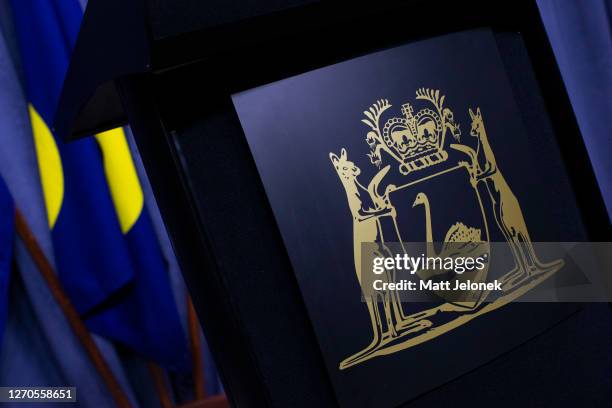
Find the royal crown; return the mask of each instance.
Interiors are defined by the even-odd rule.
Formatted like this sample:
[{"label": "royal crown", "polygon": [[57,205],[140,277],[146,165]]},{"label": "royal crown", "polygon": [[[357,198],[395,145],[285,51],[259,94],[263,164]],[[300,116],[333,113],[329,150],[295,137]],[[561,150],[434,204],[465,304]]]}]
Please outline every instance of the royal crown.
[{"label": "royal crown", "polygon": [[373,163],[379,167],[382,163],[381,151],[384,151],[400,163],[399,171],[404,175],[442,162],[448,158],[448,154],[444,149],[445,132],[447,128],[451,130],[454,137],[459,138],[459,127],[454,123],[452,113],[449,109],[443,107],[445,97],[440,95],[439,91],[422,88],[416,91],[416,99],[430,101],[436,109],[423,108],[415,114],[413,106],[408,102],[401,106],[402,117],[389,118],[381,129],[380,120],[383,113],[392,106],[386,98],[379,100],[363,113],[367,117],[361,120],[373,130],[365,136],[371,151],[368,155]]}]

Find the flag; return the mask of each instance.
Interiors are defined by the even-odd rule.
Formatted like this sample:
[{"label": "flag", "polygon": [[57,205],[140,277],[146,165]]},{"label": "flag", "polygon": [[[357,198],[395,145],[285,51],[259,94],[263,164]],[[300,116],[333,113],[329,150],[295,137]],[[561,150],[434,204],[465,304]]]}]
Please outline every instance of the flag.
[{"label": "flag", "polygon": [[[13,265],[9,288],[9,312],[3,337],[0,343],[0,385],[17,387],[25,384],[50,385],[71,384],[79,389],[79,406],[84,408],[112,406],[113,402],[102,379],[95,369],[82,345],[71,328],[65,316],[25,246],[20,240],[16,238]],[[7,186],[15,204],[26,220],[33,235],[51,264],[55,265],[50,232],[48,226],[31,129],[23,87],[18,55],[18,48],[11,18],[12,14],[7,2],[0,2],[0,113],[0,173]],[[96,341],[104,357],[131,401],[135,401],[131,386],[112,347],[107,347],[108,342],[97,336]]]},{"label": "flag", "polygon": [[143,194],[122,128],[116,129],[68,144],[56,139],[49,129],[60,93],[70,54],[78,32],[82,11],[77,0],[12,0],[11,4],[21,57],[34,141],[58,274],[67,293],[88,326],[93,332],[128,346],[145,356],[170,369],[187,370],[189,365],[187,342],[181,327],[163,257],[144,206]]},{"label": "flag", "polygon": [[14,227],[15,213],[13,200],[2,178],[0,176],[0,344],[2,339],[7,318],[8,312],[8,292],[10,272],[12,263],[14,236]]}]

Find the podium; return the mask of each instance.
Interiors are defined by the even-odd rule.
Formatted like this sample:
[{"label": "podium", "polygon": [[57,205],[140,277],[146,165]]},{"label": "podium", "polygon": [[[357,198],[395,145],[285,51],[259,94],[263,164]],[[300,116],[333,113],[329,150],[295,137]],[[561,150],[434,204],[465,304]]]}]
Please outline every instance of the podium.
[{"label": "podium", "polygon": [[[320,407],[344,405],[337,396],[323,356],[271,204],[232,101],[233,94],[390,47],[440,35],[490,26],[500,48],[521,108],[526,127],[537,132],[538,126],[550,126],[555,135],[579,213],[580,230],[569,228],[566,235],[541,233],[541,240],[604,240],[609,232],[606,212],[535,2],[445,1],[404,1],[363,4],[304,0],[214,1],[181,0],[90,0],[69,68],[54,125],[55,134],[69,141],[127,123],[131,126],[168,232],[219,370],[229,401],[237,407]],[[525,87],[536,86],[542,98],[534,102]],[[524,54],[531,60],[530,77],[519,74],[525,67]],[[407,392],[405,403],[419,395]],[[515,33],[520,33],[521,43],[515,42]]]}]

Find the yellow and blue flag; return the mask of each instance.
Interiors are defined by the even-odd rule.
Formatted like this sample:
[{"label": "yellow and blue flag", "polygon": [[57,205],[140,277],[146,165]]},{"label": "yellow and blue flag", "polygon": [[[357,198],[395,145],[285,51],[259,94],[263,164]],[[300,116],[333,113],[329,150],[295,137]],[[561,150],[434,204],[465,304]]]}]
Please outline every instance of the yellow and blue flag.
[{"label": "yellow and blue flag", "polygon": [[188,369],[189,363],[187,342],[179,320],[164,260],[144,204],[143,194],[123,130],[119,128],[68,144],[56,139],[48,127],[52,120],[82,16],[82,10],[77,0],[11,0],[18,40],[40,175],[59,277],[67,293],[90,329],[94,332],[128,346],[168,368],[182,370]]},{"label": "yellow and blue flag", "polygon": [[8,311],[8,292],[10,273],[12,264],[12,260],[14,239],[14,227],[15,213],[13,200],[3,179],[0,176],[0,345],[6,323]]}]

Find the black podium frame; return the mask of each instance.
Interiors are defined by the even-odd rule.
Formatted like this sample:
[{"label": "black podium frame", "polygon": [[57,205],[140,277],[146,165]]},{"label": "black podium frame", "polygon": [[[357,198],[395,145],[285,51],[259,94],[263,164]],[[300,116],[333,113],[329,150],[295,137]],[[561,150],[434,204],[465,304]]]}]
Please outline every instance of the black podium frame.
[{"label": "black podium frame", "polygon": [[[149,2],[124,2],[131,11],[122,17],[133,53],[126,65],[85,73],[97,54],[87,50],[88,37],[104,45],[106,40],[95,35],[96,25],[113,15],[112,6],[93,1],[75,51],[56,121],[56,133],[71,138],[128,122],[133,130],[169,234],[222,377],[230,401],[239,406],[311,407],[336,406],[337,402],[280,235],[229,95],[234,93],[394,45],[451,32],[490,26],[496,33],[517,32],[521,34],[579,206],[590,240],[604,240],[609,237],[610,225],[573,112],[534,1],[405,1],[366,5],[337,2],[287,2],[287,8],[268,0],[270,13],[259,10],[240,15],[240,3],[215,12],[221,24],[212,24],[216,18],[190,20],[187,32],[181,29],[181,19],[193,12],[212,13],[198,9],[198,2],[182,0],[169,7],[158,0]],[[130,51],[122,48],[119,59]],[[123,41],[118,33],[112,41]]]}]

